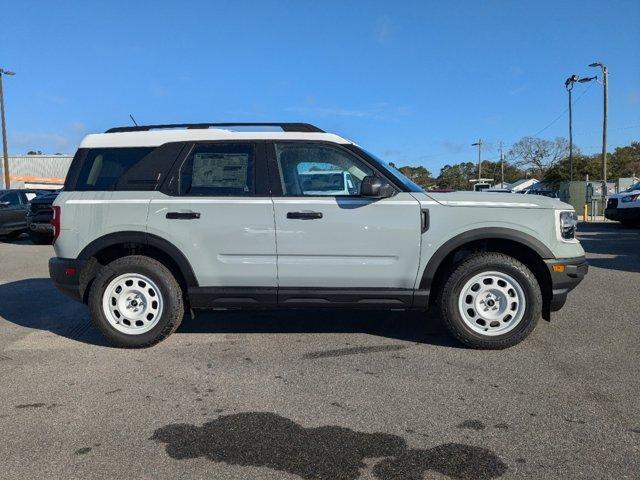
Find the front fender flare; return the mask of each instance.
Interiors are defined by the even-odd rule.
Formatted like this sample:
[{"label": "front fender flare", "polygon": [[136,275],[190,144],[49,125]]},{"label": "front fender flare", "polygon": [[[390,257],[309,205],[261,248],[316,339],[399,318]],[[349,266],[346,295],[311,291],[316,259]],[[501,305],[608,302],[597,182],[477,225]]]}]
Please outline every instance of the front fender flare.
[{"label": "front fender flare", "polygon": [[516,242],[525,245],[535,252],[543,259],[551,259],[555,257],[549,248],[540,241],[530,235],[514,229],[499,227],[484,227],[465,232],[451,238],[438,248],[429,260],[423,272],[419,287],[420,290],[429,290],[438,269],[444,260],[449,254],[465,244],[481,240],[507,240]]}]

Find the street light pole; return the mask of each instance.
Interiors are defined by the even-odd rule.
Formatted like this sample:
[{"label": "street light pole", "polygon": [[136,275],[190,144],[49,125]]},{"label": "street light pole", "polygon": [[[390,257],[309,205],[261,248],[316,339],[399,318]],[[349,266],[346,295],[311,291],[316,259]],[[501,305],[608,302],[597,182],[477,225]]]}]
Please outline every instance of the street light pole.
[{"label": "street light pole", "polygon": [[501,173],[501,180],[502,188],[504,188],[505,179],[504,178],[504,166],[503,147],[503,142],[501,141],[499,146],[500,150]]},{"label": "street light pole", "polygon": [[482,179],[481,178],[481,156],[482,140],[480,139],[479,138],[478,142],[472,144],[472,146],[477,146],[478,148],[478,180]]},{"label": "street light pole", "polygon": [[1,124],[3,148],[3,165],[5,186],[8,190],[10,187],[9,169],[8,158],[8,150],[6,134],[5,113],[4,107],[3,84],[3,75],[15,75],[15,73],[10,71],[5,70],[2,68],[0,68],[0,110]]},{"label": "street light pole", "polygon": [[[603,75],[603,117],[602,150],[602,163],[601,167],[602,173],[602,192],[603,202],[606,201],[607,191],[607,133],[608,111],[608,70],[606,65],[598,62],[594,62],[588,66],[593,67],[600,67]],[[602,207],[604,208],[604,202]]]},{"label": "street light pole", "polygon": [[569,155],[570,177],[570,181],[573,181],[573,148],[572,125],[572,91],[574,84],[578,79],[577,75],[573,75],[565,80],[565,87],[568,93],[568,99],[569,103],[568,107],[569,117]]}]

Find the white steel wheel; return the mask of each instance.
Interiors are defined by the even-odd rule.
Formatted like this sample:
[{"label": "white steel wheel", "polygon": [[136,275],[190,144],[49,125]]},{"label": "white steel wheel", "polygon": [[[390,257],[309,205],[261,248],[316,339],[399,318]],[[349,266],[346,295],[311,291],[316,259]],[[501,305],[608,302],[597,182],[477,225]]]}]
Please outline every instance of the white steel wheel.
[{"label": "white steel wheel", "polygon": [[163,301],[162,294],[156,283],[146,276],[138,273],[125,273],[113,279],[104,290],[102,301],[103,312],[110,325],[118,331],[128,335],[139,335],[149,331],[156,325],[162,316],[163,308]]},{"label": "white steel wheel", "polygon": [[526,306],[526,299],[524,290],[518,281],[506,273],[495,271],[488,271],[477,274],[467,281],[461,290],[458,301],[459,312],[466,326],[477,333],[486,336],[495,336],[504,334],[514,329],[522,320],[525,314]]}]

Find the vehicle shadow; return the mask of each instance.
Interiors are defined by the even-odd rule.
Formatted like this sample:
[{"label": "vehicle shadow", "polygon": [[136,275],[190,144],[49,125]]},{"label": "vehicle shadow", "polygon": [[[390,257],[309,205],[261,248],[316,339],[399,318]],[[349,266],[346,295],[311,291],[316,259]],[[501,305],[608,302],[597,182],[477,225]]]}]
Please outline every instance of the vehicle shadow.
[{"label": "vehicle shadow", "polygon": [[62,337],[95,345],[108,346],[91,323],[88,311],[85,306],[66,297],[55,288],[49,278],[32,278],[0,284],[0,316],[7,321],[20,326],[37,330],[48,331]]},{"label": "vehicle shadow", "polygon": [[[387,338],[426,344],[463,348],[445,329],[439,317],[433,313],[389,311],[309,309],[305,310],[262,310],[199,312],[194,317],[186,316],[176,334],[213,333],[232,333],[236,334],[251,333],[280,334],[295,333],[362,333]],[[68,298],[58,291],[48,278],[35,278],[11,282],[0,285],[0,317],[12,323],[23,327],[46,331],[83,343],[102,346],[109,346],[92,324],[87,307]]]},{"label": "vehicle shadow", "polygon": [[194,318],[186,318],[177,333],[264,333],[269,334],[292,333],[361,333],[380,337],[426,344],[454,347],[462,347],[445,329],[439,317],[432,312],[408,311],[310,309],[283,309],[279,310],[197,312]]},{"label": "vehicle shadow", "polygon": [[629,228],[616,223],[580,223],[578,230],[578,237],[587,255],[587,259],[590,266],[607,269],[618,270],[628,272],[640,272],[640,229]]}]

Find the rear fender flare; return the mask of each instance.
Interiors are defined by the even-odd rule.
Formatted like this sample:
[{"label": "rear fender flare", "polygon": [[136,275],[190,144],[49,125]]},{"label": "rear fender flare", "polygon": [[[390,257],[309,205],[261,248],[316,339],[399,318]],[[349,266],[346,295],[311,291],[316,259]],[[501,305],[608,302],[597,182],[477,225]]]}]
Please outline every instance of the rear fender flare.
[{"label": "rear fender flare", "polygon": [[126,231],[108,234],[98,238],[87,245],[78,255],[78,259],[88,260],[105,248],[116,245],[127,244],[137,244],[148,245],[158,249],[171,258],[177,265],[188,287],[197,287],[198,283],[193,270],[188,260],[178,248],[170,242],[158,236],[144,232],[136,231]]}]

